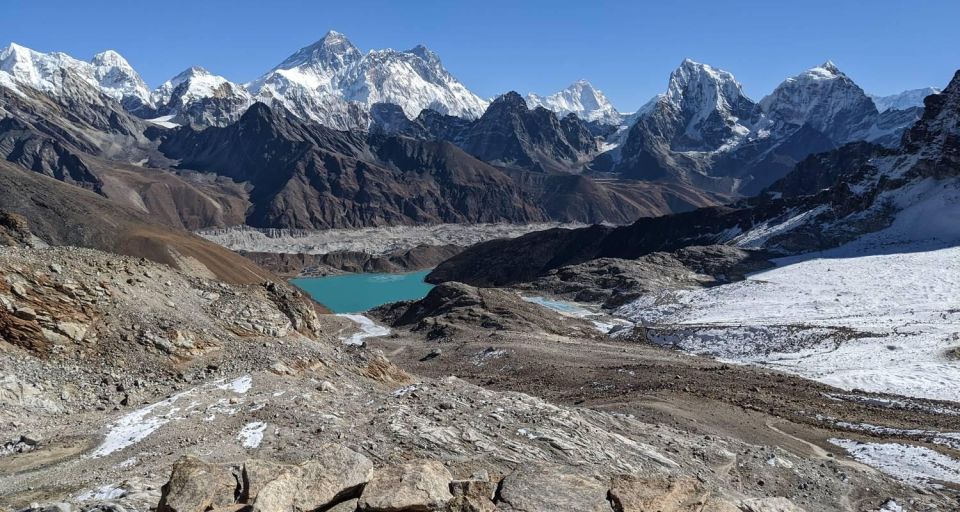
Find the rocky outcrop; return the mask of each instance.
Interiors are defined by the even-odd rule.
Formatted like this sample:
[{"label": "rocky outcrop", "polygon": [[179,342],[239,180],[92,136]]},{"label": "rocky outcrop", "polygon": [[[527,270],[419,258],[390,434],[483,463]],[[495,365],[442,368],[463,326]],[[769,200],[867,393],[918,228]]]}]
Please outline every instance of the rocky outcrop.
[{"label": "rocky outcrop", "polygon": [[443,464],[437,461],[421,461],[409,461],[401,465],[389,466],[376,472],[364,489],[359,501],[360,509],[366,512],[428,512],[446,510],[448,503],[454,498],[449,489],[452,478],[450,473]]},{"label": "rocky outcrop", "polygon": [[643,295],[669,289],[682,289],[712,286],[742,280],[746,274],[756,272],[773,266],[768,255],[760,251],[749,251],[730,246],[716,245],[687,247],[670,253],[658,252],[642,256],[636,259],[599,258],[579,264],[566,266],[551,271],[520,288],[544,292],[578,302],[601,304],[605,308],[616,308]]},{"label": "rocky outcrop", "polygon": [[157,507],[157,512],[203,512],[213,509],[220,509],[233,505],[236,499],[237,481],[231,473],[216,465],[207,463],[195,457],[186,456],[175,462],[169,481],[163,486],[161,499]]},{"label": "rocky outcrop", "polygon": [[[321,449],[316,459],[297,466],[280,467],[276,476],[261,486],[254,499],[250,503],[256,509],[266,512],[282,512],[286,511],[305,512],[321,509],[346,500],[356,498],[373,473],[373,465],[366,457],[341,446],[329,445]],[[244,475],[250,478],[251,472]],[[258,485],[252,482],[248,485]]]},{"label": "rocky outcrop", "polygon": [[504,478],[498,489],[496,500],[498,510],[506,512],[530,512],[544,510],[572,510],[588,512],[609,512],[610,506],[607,500],[608,483],[605,479],[585,474],[569,467],[546,465],[536,465],[516,470]]},{"label": "rocky outcrop", "polygon": [[408,303],[397,303],[380,308],[374,313],[394,327],[406,326],[425,333],[428,338],[444,338],[469,328],[523,332],[569,333],[575,331],[588,337],[592,335],[593,328],[588,322],[564,317],[556,313],[524,300],[513,291],[489,288],[479,288],[455,282],[446,282],[435,287],[421,300]]}]

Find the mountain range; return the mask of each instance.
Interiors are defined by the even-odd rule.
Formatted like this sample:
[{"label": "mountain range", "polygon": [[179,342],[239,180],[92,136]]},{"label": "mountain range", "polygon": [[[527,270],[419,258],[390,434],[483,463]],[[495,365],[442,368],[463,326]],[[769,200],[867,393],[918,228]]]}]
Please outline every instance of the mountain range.
[{"label": "mountain range", "polygon": [[633,259],[659,251],[673,251],[687,246],[722,244],[784,256],[832,249],[857,239],[868,254],[907,252],[950,246],[960,241],[960,233],[952,219],[957,209],[960,180],[960,70],[942,92],[925,97],[923,116],[905,131],[900,143],[892,148],[866,142],[851,143],[834,150],[807,157],[795,169],[756,196],[725,205],[654,218],[641,218],[629,226],[613,227],[596,226],[574,230],[557,229],[532,233],[516,239],[492,241],[477,245],[439,265],[428,278],[431,282],[456,281],[486,286],[498,286],[530,281],[559,268],[605,258]]},{"label": "mountain range", "polygon": [[407,51],[377,50],[363,53],[341,34],[332,31],[248,84],[238,84],[200,67],[192,67],[151,90],[123,57],[109,50],[86,62],[61,53],[41,53],[13,44],[0,52],[0,156],[22,167],[82,187],[186,229],[237,225],[309,229],[446,222],[556,221],[629,223],[639,217],[685,211],[755,194],[783,177],[808,156],[858,141],[896,147],[904,131],[922,116],[922,90],[873,99],[830,61],[787,79],[760,102],[749,98],[731,73],[687,59],[670,75],[666,91],[632,114],[620,113],[601,92],[584,79],[552,95],[507,93],[488,101],[471,92],[445,69],[437,55],[421,45]]}]

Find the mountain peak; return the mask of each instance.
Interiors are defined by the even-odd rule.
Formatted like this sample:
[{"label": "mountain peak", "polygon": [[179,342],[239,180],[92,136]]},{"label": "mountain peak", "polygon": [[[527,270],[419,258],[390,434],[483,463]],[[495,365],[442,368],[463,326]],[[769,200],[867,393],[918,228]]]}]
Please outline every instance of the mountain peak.
[{"label": "mountain peak", "polygon": [[181,82],[188,79],[195,77],[210,76],[211,74],[208,70],[203,67],[194,65],[188,68],[175,76],[172,80],[174,82]]},{"label": "mountain peak", "polygon": [[830,60],[828,60],[820,65],[812,68],[803,73],[801,77],[817,80],[826,80],[838,78],[847,76]]},{"label": "mountain peak", "polygon": [[523,97],[515,91],[510,91],[499,96],[491,103],[490,107],[498,106],[505,107],[517,107],[521,106],[525,109],[527,109],[527,105]]},{"label": "mountain peak", "polygon": [[0,51],[0,69],[10,71],[14,65],[18,63],[32,60],[32,56],[37,53],[37,52],[13,42],[11,42],[7,47]]},{"label": "mountain peak", "polygon": [[286,59],[274,69],[289,69],[306,65],[316,65],[324,68],[341,69],[362,56],[360,50],[344,35],[331,29],[319,40],[312,44],[302,48]]},{"label": "mountain peak", "polygon": [[580,79],[564,89],[548,96],[544,97],[531,93],[527,96],[527,104],[531,107],[542,106],[555,112],[561,117],[571,114],[576,114],[579,118],[589,121],[598,121],[604,124],[618,125],[623,118],[610,103],[603,93],[595,87],[587,79]]},{"label": "mountain peak", "polygon": [[127,60],[119,53],[113,50],[107,50],[97,54],[91,59],[91,63],[96,66],[109,66],[127,68],[131,67]]},{"label": "mountain peak", "polygon": [[[673,103],[680,104],[686,101],[708,96],[712,98],[714,104],[719,101],[725,100],[729,101],[743,95],[741,85],[731,73],[692,60],[688,58],[683,60],[679,67],[671,73],[668,89],[666,96]],[[714,91],[712,94],[707,91]]]},{"label": "mountain peak", "polygon": [[434,52],[422,44],[417,44],[414,48],[407,50],[403,53],[414,55],[431,64],[434,65],[440,64],[439,56]]}]

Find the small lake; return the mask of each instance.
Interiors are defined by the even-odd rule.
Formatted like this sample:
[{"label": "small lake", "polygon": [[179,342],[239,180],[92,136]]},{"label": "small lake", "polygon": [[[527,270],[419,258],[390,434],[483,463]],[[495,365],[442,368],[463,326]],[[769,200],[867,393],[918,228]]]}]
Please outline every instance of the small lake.
[{"label": "small lake", "polygon": [[314,278],[299,278],[291,280],[291,283],[308,293],[314,299],[327,307],[335,313],[354,313],[363,312],[383,304],[406,300],[415,300],[424,297],[434,285],[423,282],[430,269],[408,273],[356,273]]}]

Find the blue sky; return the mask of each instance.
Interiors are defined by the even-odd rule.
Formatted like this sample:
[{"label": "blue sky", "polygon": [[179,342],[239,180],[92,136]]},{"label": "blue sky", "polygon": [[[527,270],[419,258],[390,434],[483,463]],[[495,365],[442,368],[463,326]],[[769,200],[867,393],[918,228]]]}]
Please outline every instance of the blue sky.
[{"label": "blue sky", "polygon": [[603,90],[620,110],[631,111],[665,88],[669,73],[686,57],[731,71],[754,100],[764,96],[784,78],[830,59],[869,92],[884,94],[930,85],[943,87],[960,65],[960,0],[889,1],[682,1],[664,2],[616,1],[421,1],[167,0],[146,3],[115,0],[60,1],[34,0],[6,0],[0,45],[12,41],[43,51],[63,51],[84,60],[109,47],[125,55],[152,88],[190,65],[201,65],[238,82],[249,81],[332,29],[346,34],[361,50],[390,47],[404,50],[421,43],[438,52],[447,68],[478,95],[489,97],[508,91],[550,93],[584,77]]}]

